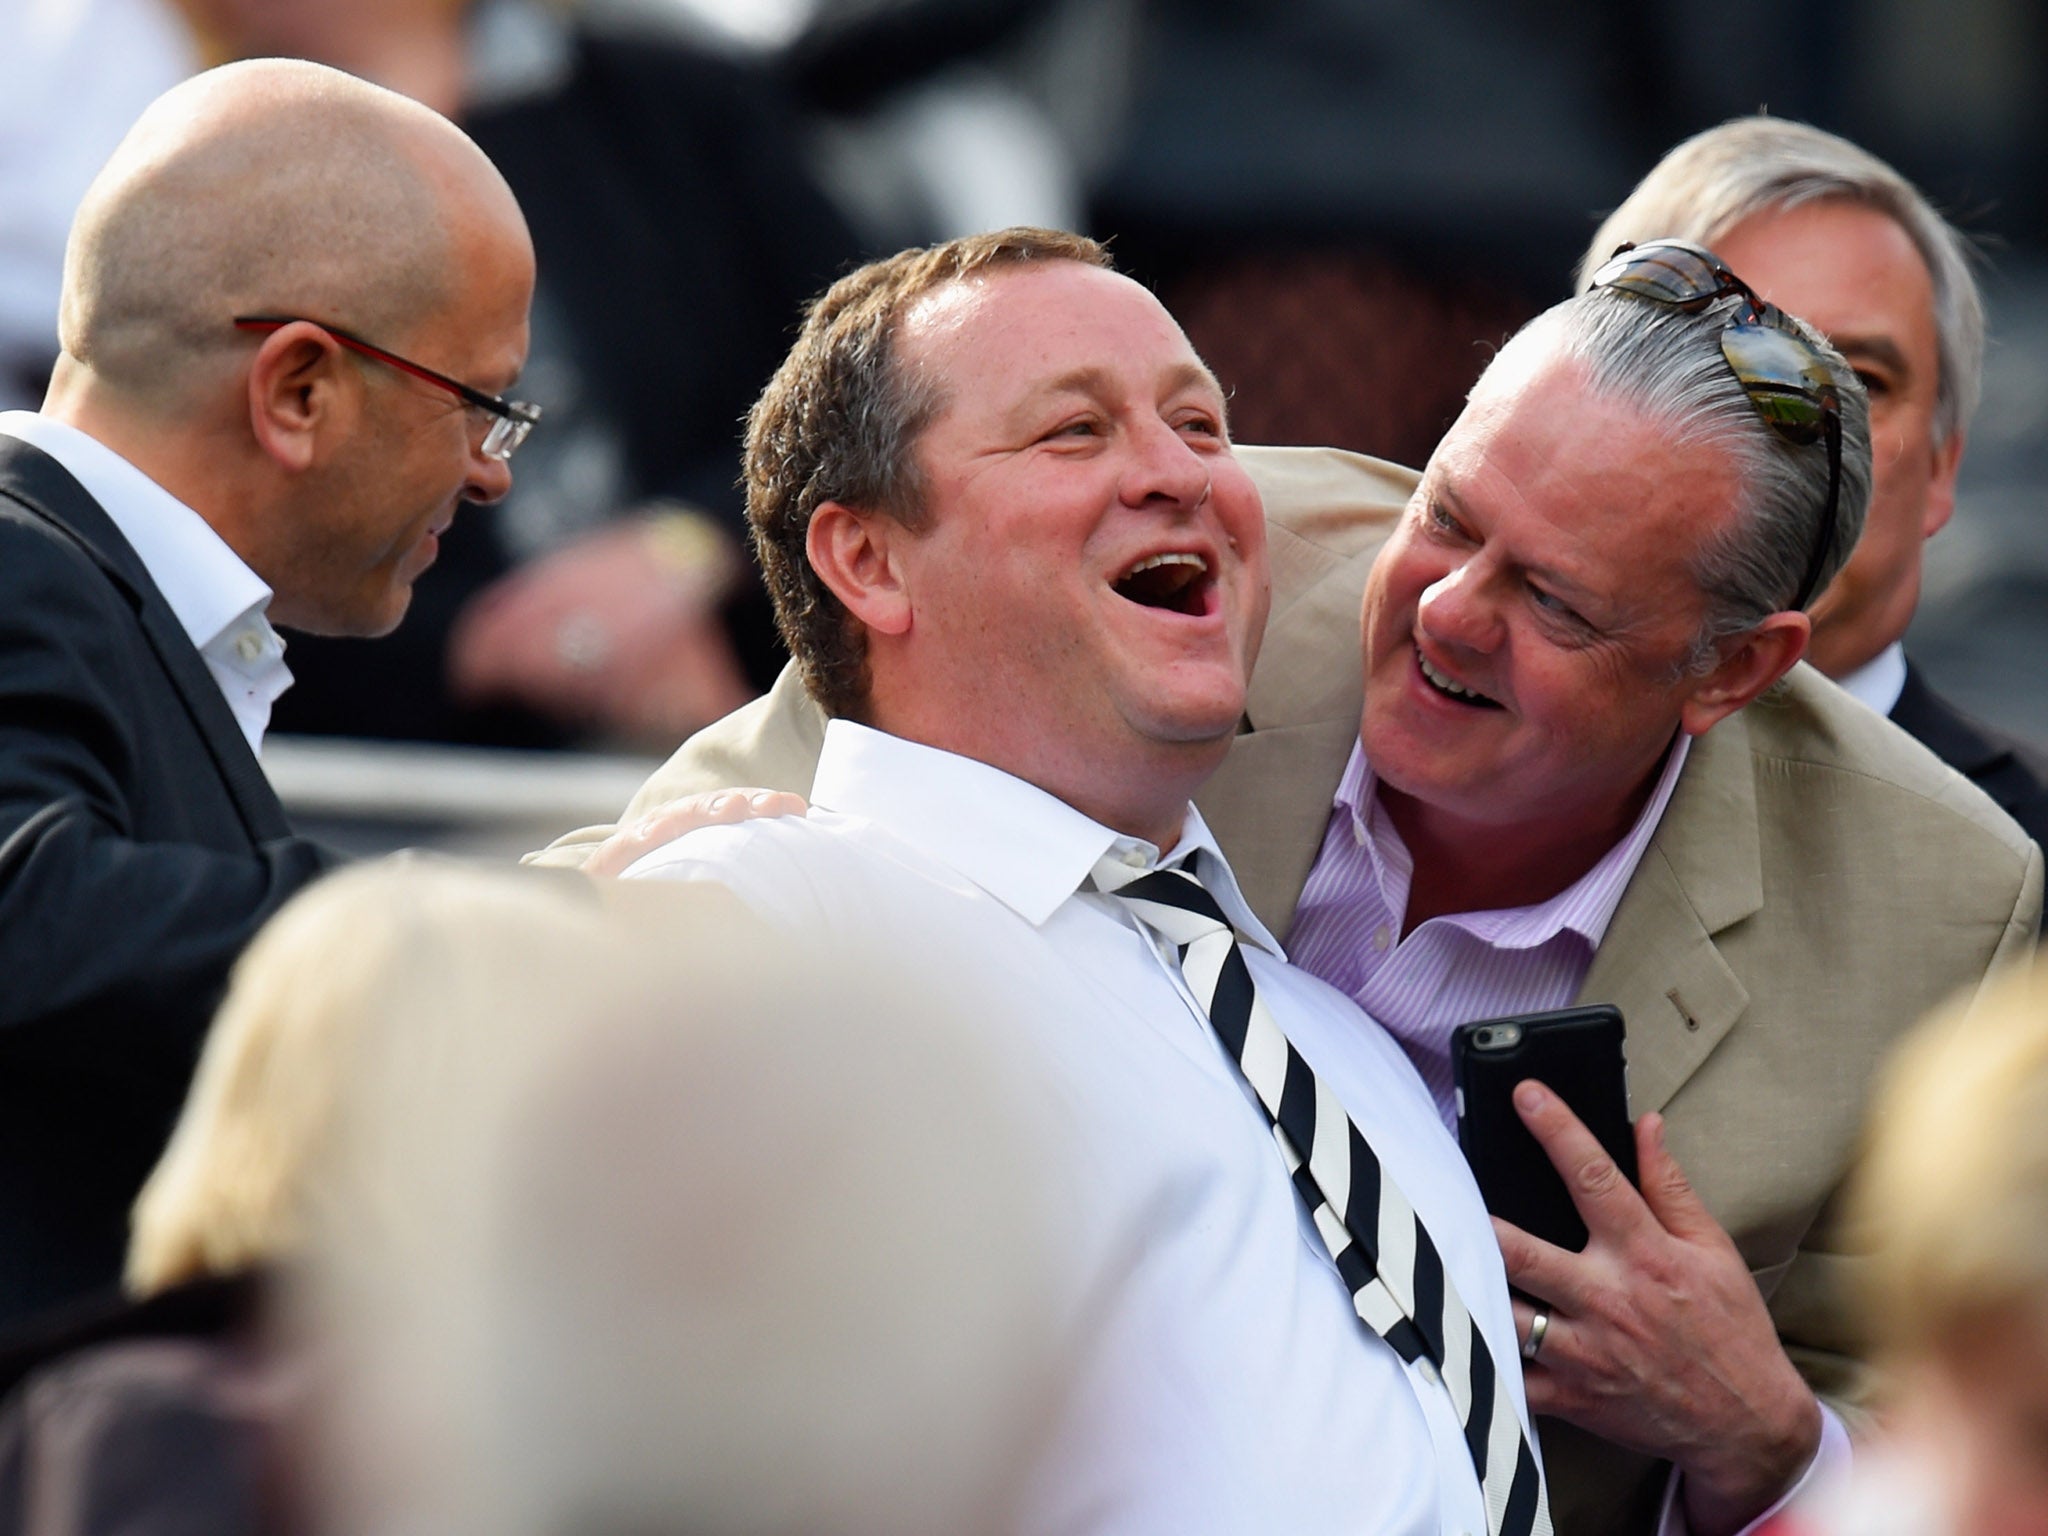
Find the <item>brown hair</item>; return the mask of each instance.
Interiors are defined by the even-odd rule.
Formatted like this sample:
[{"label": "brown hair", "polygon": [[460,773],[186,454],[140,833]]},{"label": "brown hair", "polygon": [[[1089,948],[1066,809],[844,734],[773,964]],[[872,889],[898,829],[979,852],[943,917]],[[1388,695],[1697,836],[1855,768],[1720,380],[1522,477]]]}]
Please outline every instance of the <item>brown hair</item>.
[{"label": "brown hair", "polygon": [[946,403],[942,386],[928,374],[907,374],[895,365],[894,342],[900,319],[913,302],[944,286],[992,270],[1035,262],[1070,261],[1109,270],[1113,264],[1102,244],[1067,232],[1018,227],[908,250],[863,266],[838,280],[810,306],[793,348],[749,414],[744,475],[752,537],[784,639],[800,666],[808,691],[828,715],[858,716],[867,692],[864,632],[810,567],[805,547],[809,522],[818,505],[832,500],[918,528],[924,514],[922,479],[913,453],[919,436]]}]

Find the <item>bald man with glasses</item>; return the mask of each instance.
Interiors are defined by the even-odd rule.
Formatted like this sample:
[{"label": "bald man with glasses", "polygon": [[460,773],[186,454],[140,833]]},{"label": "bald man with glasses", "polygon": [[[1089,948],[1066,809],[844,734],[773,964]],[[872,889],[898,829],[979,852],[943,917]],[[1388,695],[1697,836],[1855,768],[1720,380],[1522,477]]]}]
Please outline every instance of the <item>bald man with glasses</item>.
[{"label": "bald man with glasses", "polygon": [[258,925],[332,858],[292,832],[257,760],[273,701],[291,682],[277,628],[372,637],[394,629],[463,501],[494,502],[510,487],[509,458],[540,413],[505,397],[525,362],[534,271],[531,243],[514,198],[482,152],[445,119],[397,95],[314,64],[262,60],[206,72],[158,99],[119,147],[83,201],[67,250],[58,361],[41,411],[0,413],[0,1323],[116,1281],[130,1199],[161,1148],[231,962]]}]

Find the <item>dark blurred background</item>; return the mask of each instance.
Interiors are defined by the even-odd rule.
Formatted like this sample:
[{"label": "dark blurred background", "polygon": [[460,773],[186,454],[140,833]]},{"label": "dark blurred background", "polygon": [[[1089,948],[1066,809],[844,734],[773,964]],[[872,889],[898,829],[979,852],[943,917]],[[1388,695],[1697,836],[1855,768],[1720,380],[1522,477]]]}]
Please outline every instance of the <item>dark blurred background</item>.
[{"label": "dark blurred background", "polygon": [[[879,156],[980,93],[992,112],[1037,115],[1077,217],[1162,294],[1236,395],[1234,429],[1243,441],[1339,444],[1419,465],[1447,425],[1491,344],[1568,289],[1569,270],[1598,220],[1681,137],[1759,108],[1841,132],[1894,163],[1980,244],[1993,340],[1954,522],[1930,547],[1927,592],[1909,642],[1924,667],[1970,709],[2027,734],[2048,738],[2048,14],[2040,0],[1853,0],[1810,6],[1731,0],[1706,7],[1663,0],[1446,0],[1424,7],[1393,0],[1079,0],[923,0],[757,5],[690,0],[691,10],[746,33],[792,82],[827,144],[863,130]],[[951,232],[936,197],[923,224],[867,225],[913,238]],[[950,172],[971,185],[978,175],[964,150]]]},{"label": "dark blurred background", "polygon": [[[0,61],[0,401],[18,404],[35,380],[38,281],[55,283],[45,226],[150,93],[195,64],[240,53],[301,51],[409,90],[470,124],[538,216],[544,322],[556,338],[531,387],[556,377],[566,409],[534,438],[580,418],[588,461],[534,476],[478,535],[480,577],[432,572],[437,604],[458,609],[472,585],[659,498],[735,535],[738,418],[781,351],[800,296],[858,257],[1010,222],[1063,223],[1110,239],[1124,267],[1157,289],[1230,389],[1239,440],[1339,445],[1421,464],[1494,344],[1569,288],[1570,267],[1598,220],[1675,141],[1727,117],[1765,109],[1841,132],[1890,160],[1981,244],[1993,343],[1954,522],[1930,547],[1927,593],[1909,643],[1940,687],[1988,719],[2048,739],[2048,535],[2048,7],[2036,0],[1839,0],[1831,5],[1653,0],[649,0],[0,0],[44,50],[40,65]],[[662,748],[663,721],[636,736],[591,719],[559,718],[528,730],[414,729],[405,710],[329,707],[313,675],[279,709],[279,728],[461,740]],[[746,575],[716,598],[732,662],[757,687],[777,662]],[[379,689],[433,682],[446,624],[347,653],[344,671],[387,647]],[[576,211],[588,185],[616,186],[617,219]]]}]

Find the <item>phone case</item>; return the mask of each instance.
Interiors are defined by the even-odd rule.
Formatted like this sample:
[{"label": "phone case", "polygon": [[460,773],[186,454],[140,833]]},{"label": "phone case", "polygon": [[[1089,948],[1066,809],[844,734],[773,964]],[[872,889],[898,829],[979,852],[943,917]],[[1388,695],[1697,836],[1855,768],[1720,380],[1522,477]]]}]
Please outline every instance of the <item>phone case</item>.
[{"label": "phone case", "polygon": [[1452,1062],[1457,1101],[1459,1140],[1489,1211],[1546,1240],[1574,1251],[1583,1249],[1589,1236],[1562,1180],[1513,1107],[1512,1094],[1517,1083],[1533,1078],[1544,1083],[1573,1109],[1633,1183],[1637,1176],[1627,1094],[1624,1021],[1615,1007],[1598,1005],[1479,1021],[1461,1026],[1453,1033]]}]

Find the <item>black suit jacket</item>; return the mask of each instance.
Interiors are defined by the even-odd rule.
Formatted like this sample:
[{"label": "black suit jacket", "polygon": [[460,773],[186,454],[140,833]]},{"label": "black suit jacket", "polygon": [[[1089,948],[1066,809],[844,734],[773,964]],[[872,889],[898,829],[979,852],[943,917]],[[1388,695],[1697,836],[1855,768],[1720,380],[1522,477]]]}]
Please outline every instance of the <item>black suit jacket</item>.
[{"label": "black suit jacket", "polygon": [[20,441],[0,436],[0,1321],[115,1282],[125,1244],[127,1208],[166,1139],[231,962],[263,919],[333,859],[324,849],[292,836],[282,810],[213,678],[139,559],[98,505],[56,461]]},{"label": "black suit jacket", "polygon": [[1992,798],[2038,844],[2048,850],[2048,752],[2040,746],[2002,732],[1966,714],[1931,689],[1922,675],[1909,662],[1904,687],[1889,717]]}]

